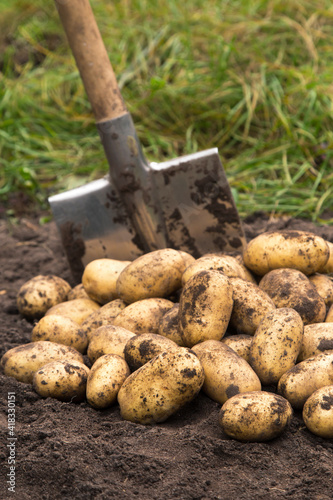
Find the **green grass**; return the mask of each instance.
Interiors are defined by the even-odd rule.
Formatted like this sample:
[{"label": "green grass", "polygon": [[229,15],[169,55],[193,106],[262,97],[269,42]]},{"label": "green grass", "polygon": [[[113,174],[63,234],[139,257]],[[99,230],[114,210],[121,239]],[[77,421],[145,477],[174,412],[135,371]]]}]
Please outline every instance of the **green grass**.
[{"label": "green grass", "polygon": [[[110,2],[95,0],[92,6],[124,98],[133,117],[147,157],[153,162],[217,146],[241,216],[261,210],[269,214],[285,214],[305,217],[317,222],[323,222],[323,213],[332,210],[333,178],[333,5],[327,0],[253,0],[249,1],[177,0],[121,0]],[[22,0],[0,0],[0,114],[0,196],[4,199],[14,192],[23,191],[46,207],[48,195],[99,177],[107,171],[107,165],[95,126],[91,110],[53,2]]]}]

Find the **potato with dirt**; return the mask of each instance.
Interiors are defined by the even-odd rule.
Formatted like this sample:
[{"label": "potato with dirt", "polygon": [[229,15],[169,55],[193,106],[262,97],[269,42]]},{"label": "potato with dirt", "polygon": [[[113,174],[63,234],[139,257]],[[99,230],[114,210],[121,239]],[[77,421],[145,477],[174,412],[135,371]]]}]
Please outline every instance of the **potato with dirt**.
[{"label": "potato with dirt", "polygon": [[158,333],[160,321],[166,312],[174,306],[173,302],[164,298],[151,298],[147,299],[142,299],[130,304],[126,307],[117,315],[113,321],[113,325],[122,327],[137,334],[146,333]]},{"label": "potato with dirt", "polygon": [[316,435],[326,439],[333,439],[333,385],[329,385],[321,388],[314,392],[306,401],[303,408],[302,414],[304,422],[309,431]]},{"label": "potato with dirt", "polygon": [[107,258],[102,258],[91,261],[87,264],[82,275],[82,282],[84,289],[89,297],[100,304],[103,305],[118,298],[118,295],[116,289],[116,283],[119,275],[132,261],[123,261]]},{"label": "potato with dirt", "polygon": [[333,279],[330,277],[323,274],[316,273],[316,274],[309,276],[310,282],[314,284],[316,288],[318,293],[324,300],[327,307],[331,306],[333,302]]},{"label": "potato with dirt", "polygon": [[297,362],[305,361],[304,360],[317,355],[326,351],[333,351],[333,323],[317,323],[304,326],[304,331],[300,351],[297,360]]},{"label": "potato with dirt", "polygon": [[179,303],[175,303],[173,307],[167,311],[163,316],[160,321],[158,330],[158,334],[163,336],[173,341],[180,346],[184,348],[184,343],[181,336],[179,328]]},{"label": "potato with dirt", "polygon": [[100,327],[93,332],[88,345],[87,353],[89,360],[94,364],[99,357],[108,354],[116,354],[124,358],[125,358],[125,353],[124,351],[127,341],[133,337],[136,337],[136,334],[124,328],[113,325],[105,325]]},{"label": "potato with dirt", "polygon": [[243,279],[247,279],[246,273],[235,257],[229,255],[223,254],[205,254],[205,255],[195,260],[191,265],[187,267],[183,274],[182,279],[182,285],[184,286],[187,281],[195,274],[201,271],[206,270],[214,270],[219,271],[229,277],[239,277]]},{"label": "potato with dirt", "polygon": [[80,298],[66,301],[58,304],[50,308],[44,315],[58,315],[70,318],[71,319],[80,325],[94,312],[100,309],[101,307],[98,303],[90,299]]},{"label": "potato with dirt", "polygon": [[148,333],[137,335],[129,339],[124,348],[125,359],[132,372],[135,371],[157,355],[163,352],[171,350],[176,350],[180,347],[176,343],[169,339],[158,334]]},{"label": "potato with dirt", "polygon": [[33,328],[31,335],[31,342],[42,341],[48,341],[66,345],[74,348],[81,353],[84,354],[86,351],[88,343],[88,339],[87,335],[80,325],[68,317],[50,314],[43,317],[39,321]]},{"label": "potato with dirt", "polygon": [[109,325],[113,324],[114,320],[119,313],[126,307],[126,303],[120,299],[116,299],[111,301],[98,309],[92,312],[81,324],[81,328],[86,334],[89,340],[96,329],[100,327],[105,325]]},{"label": "potato with dirt", "polygon": [[225,344],[233,350],[242,358],[249,363],[250,355],[250,348],[253,340],[253,336],[244,334],[236,334],[234,335],[229,335],[224,337],[221,342]]}]

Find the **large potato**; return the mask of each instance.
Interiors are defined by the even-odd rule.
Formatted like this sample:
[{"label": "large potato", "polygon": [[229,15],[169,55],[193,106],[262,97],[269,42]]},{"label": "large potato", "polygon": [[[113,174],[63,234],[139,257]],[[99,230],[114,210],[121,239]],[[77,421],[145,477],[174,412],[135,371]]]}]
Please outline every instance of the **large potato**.
[{"label": "large potato", "polygon": [[187,267],[183,274],[182,278],[182,282],[183,286],[193,275],[201,271],[206,270],[214,270],[219,271],[229,277],[239,277],[245,279],[247,278],[246,272],[245,272],[243,267],[239,263],[236,258],[229,255],[221,254],[207,254],[194,261],[191,265]]},{"label": "large potato", "polygon": [[221,408],[219,416],[219,423],[225,433],[232,438],[242,441],[261,442],[270,440],[280,435],[290,423],[293,413],[292,408],[288,401],[280,396],[269,392],[261,391],[256,391],[236,395],[226,401]]},{"label": "large potato", "polygon": [[5,375],[12,377],[21,382],[28,383],[32,383],[34,373],[40,368],[51,361],[64,360],[84,363],[83,355],[75,349],[71,347],[47,341],[37,341],[15,347],[6,352],[1,359],[1,365],[4,371]]},{"label": "large potato", "polygon": [[70,346],[74,348],[81,353],[85,353],[88,343],[88,338],[86,333],[81,329],[79,324],[67,317],[49,314],[43,317],[34,327],[32,331],[31,338],[31,342],[40,341],[49,341]]},{"label": "large potato", "polygon": [[92,334],[88,347],[87,354],[89,359],[93,364],[100,357],[106,354],[116,354],[124,358],[125,358],[125,354],[124,350],[126,344],[129,339],[136,336],[136,334],[118,326],[110,325],[104,325],[95,330]]},{"label": "large potato", "polygon": [[301,347],[297,360],[299,362],[304,361],[304,360],[326,351],[331,350],[333,351],[333,323],[328,323],[317,323],[305,326],[302,340]]},{"label": "large potato", "polygon": [[189,347],[209,339],[221,340],[226,332],[229,322],[233,305],[233,291],[228,277],[218,271],[212,270],[198,272],[190,278],[184,286],[180,297],[179,306],[179,328],[184,344]]},{"label": "large potato", "polygon": [[130,261],[123,261],[105,258],[90,261],[85,268],[82,277],[82,283],[86,292],[91,299],[103,305],[117,298],[116,283],[119,275],[128,264],[130,264]]},{"label": "large potato", "polygon": [[162,298],[152,298],[148,299],[139,300],[125,307],[116,317],[113,321],[113,325],[122,327],[137,334],[146,333],[158,333],[160,321],[166,312],[173,307],[174,303],[169,300]]},{"label": "large potato", "polygon": [[275,269],[284,268],[290,268],[299,270],[306,275],[310,275],[321,271],[327,262],[329,257],[329,249],[325,239],[308,232],[293,230],[281,230],[279,231],[266,232],[261,234],[249,242],[243,253],[244,264],[257,275],[262,276]]},{"label": "large potato", "polygon": [[45,398],[50,397],[66,402],[82,402],[85,398],[87,378],[89,373],[89,368],[82,363],[64,360],[59,360],[48,363],[35,372],[32,383],[34,389],[40,396]]},{"label": "large potato", "polygon": [[287,399],[295,409],[301,409],[308,398],[318,389],[325,386],[333,384],[333,352],[325,352],[307,359],[301,362],[283,374],[278,383],[278,393]]},{"label": "large potato", "polygon": [[159,354],[129,376],[125,381],[118,393],[118,400],[122,417],[133,422],[144,424],[163,422],[198,394],[204,381],[204,372],[199,360],[195,354],[186,348],[179,347],[176,351],[170,351]]},{"label": "large potato", "polygon": [[277,308],[285,307],[295,309],[300,315],[305,324],[318,323],[324,321],[326,314],[326,308],[324,300],[318,293],[316,288],[303,273],[295,269],[277,269],[271,271],[262,278],[259,284],[260,288],[270,296]]},{"label": "large potato", "polygon": [[135,371],[157,355],[166,351],[178,349],[179,347],[176,343],[169,339],[157,334],[149,333],[145,333],[143,334],[134,336],[128,340],[124,349],[125,359],[132,372]]},{"label": "large potato", "polygon": [[126,306],[125,302],[119,299],[115,299],[101,307],[93,312],[82,322],[81,326],[87,335],[89,341],[93,332],[98,328],[102,326],[107,325],[113,324],[115,318]]},{"label": "large potato", "polygon": [[310,276],[309,277],[310,282],[314,284],[316,288],[318,293],[324,300],[327,307],[331,306],[333,302],[333,279],[326,275],[318,273]]},{"label": "large potato", "polygon": [[181,279],[187,262],[177,250],[169,249],[161,249],[140,256],[127,266],[120,274],[117,281],[117,296],[127,303],[132,303],[136,301],[151,298],[162,298],[170,295],[181,287]]},{"label": "large potato", "polygon": [[249,335],[245,334],[232,335],[224,337],[221,342],[225,344],[233,350],[242,358],[249,363],[250,355],[250,348],[252,343],[253,337]]},{"label": "large potato", "polygon": [[175,303],[173,307],[166,312],[161,319],[159,325],[158,334],[170,339],[180,346],[184,347],[184,343],[180,333],[179,324],[179,303]]},{"label": "large potato", "polygon": [[71,287],[66,281],[59,277],[52,275],[38,275],[23,284],[20,289],[17,296],[17,306],[20,313],[26,317],[32,319],[39,319],[53,306],[66,300]]},{"label": "large potato", "polygon": [[311,432],[323,438],[333,439],[333,385],[329,385],[321,388],[314,392],[306,401],[304,405],[302,414],[305,425]]},{"label": "large potato", "polygon": [[80,325],[95,311],[100,310],[100,305],[96,302],[90,299],[80,298],[82,299],[75,299],[60,303],[52,307],[47,311],[45,315],[58,315],[67,317],[71,319]]},{"label": "large potato", "polygon": [[300,316],[294,309],[286,308],[282,308],[273,310],[266,315],[260,323],[255,333],[250,349],[250,364],[259,377],[263,385],[277,384],[282,374],[294,366],[298,356],[302,342],[304,325]]},{"label": "large potato", "polygon": [[89,404],[95,408],[102,409],[110,406],[117,401],[117,395],[126,378],[130,375],[130,370],[126,362],[122,357],[115,354],[107,354],[102,356],[95,362],[90,371],[87,382],[86,389],[86,397]]}]

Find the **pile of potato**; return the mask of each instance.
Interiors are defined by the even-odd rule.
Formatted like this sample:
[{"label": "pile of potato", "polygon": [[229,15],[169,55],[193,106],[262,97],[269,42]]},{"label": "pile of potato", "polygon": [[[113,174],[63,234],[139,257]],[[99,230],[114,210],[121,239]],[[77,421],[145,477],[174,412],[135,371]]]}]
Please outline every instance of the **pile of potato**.
[{"label": "pile of potato", "polygon": [[219,422],[224,432],[232,438],[245,441],[265,441],[280,435],[289,423],[294,409],[302,411],[305,424],[310,431],[325,438],[333,438],[333,280],[333,244],[309,232],[283,230],[264,233],[249,242],[242,256],[208,254],[196,260],[189,254],[169,248],[148,253],[131,262],[108,259],[95,260],[86,266],[81,284],[72,289],[67,282],[57,276],[36,276],[21,287],[17,297],[19,312],[34,322],[30,343],[13,348],[2,357],[1,364],[5,374],[25,383],[31,383],[39,396],[56,398],[62,401],[86,401],[95,409],[104,409],[118,401],[122,417],[133,422],[144,424],[163,422],[202,391],[222,406],[219,415]]}]

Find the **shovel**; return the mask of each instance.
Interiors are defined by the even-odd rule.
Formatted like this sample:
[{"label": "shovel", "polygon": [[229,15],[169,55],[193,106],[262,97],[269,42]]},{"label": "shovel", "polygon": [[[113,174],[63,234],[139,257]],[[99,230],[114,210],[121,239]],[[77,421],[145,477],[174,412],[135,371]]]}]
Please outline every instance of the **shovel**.
[{"label": "shovel", "polygon": [[56,0],[56,5],[93,111],[97,127],[109,165],[109,175],[80,187],[50,197],[49,202],[58,227],[74,278],[79,280],[86,265],[92,260],[102,258],[111,258],[119,260],[132,260],[146,252],[164,248],[173,248],[188,252],[196,258],[208,252],[228,252],[241,251],[245,241],[244,233],[231,191],[216,148],[180,157],[161,163],[150,163],[144,158],[131,116],[127,110],[118,87],[114,73],[88,0]]}]

